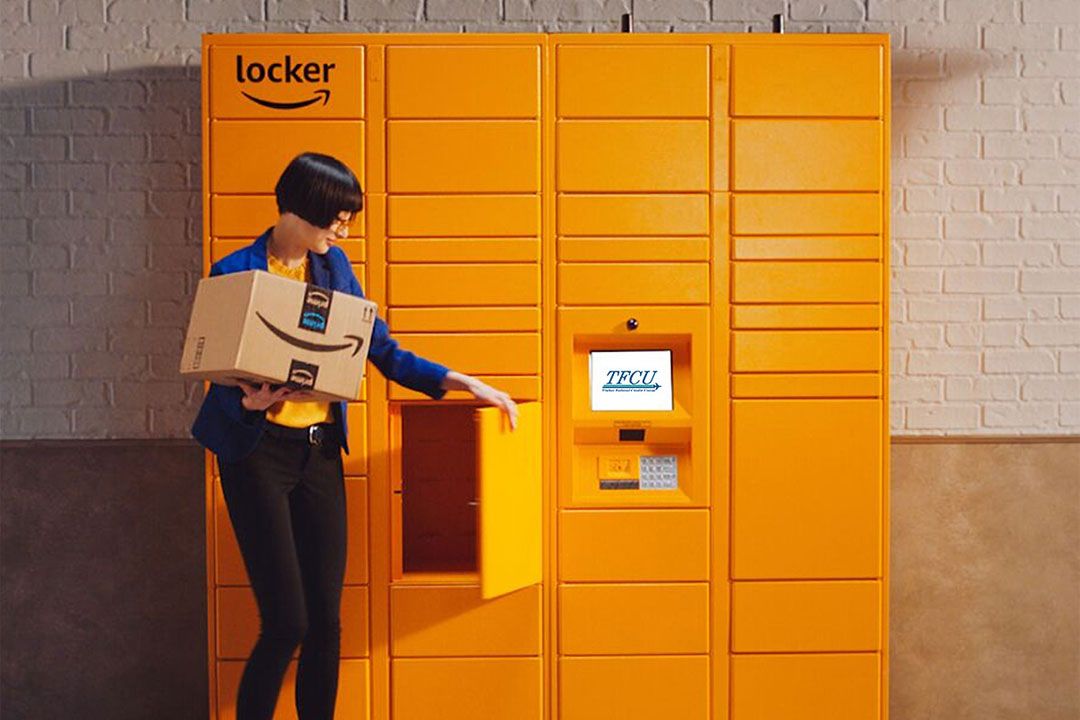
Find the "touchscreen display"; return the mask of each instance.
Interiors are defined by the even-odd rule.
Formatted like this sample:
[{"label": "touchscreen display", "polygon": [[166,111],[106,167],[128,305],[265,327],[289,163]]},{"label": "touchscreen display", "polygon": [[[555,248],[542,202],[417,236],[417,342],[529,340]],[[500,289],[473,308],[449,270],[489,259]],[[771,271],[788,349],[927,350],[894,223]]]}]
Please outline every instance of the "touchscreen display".
[{"label": "touchscreen display", "polygon": [[591,351],[589,358],[590,390],[590,403],[592,411],[669,411],[673,409],[672,380],[672,354],[670,350],[635,350],[631,351]]}]

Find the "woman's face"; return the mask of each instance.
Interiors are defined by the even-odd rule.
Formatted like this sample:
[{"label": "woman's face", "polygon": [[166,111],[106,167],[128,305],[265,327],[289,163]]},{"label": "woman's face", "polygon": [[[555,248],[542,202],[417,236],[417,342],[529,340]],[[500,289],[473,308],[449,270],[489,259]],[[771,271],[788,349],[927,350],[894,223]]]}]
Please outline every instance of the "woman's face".
[{"label": "woman's face", "polygon": [[354,214],[344,210],[339,212],[336,220],[327,228],[321,228],[297,217],[298,224],[302,226],[304,232],[302,233],[307,249],[321,255],[329,251],[330,247],[340,240],[348,237],[349,231],[349,224],[353,221]]}]

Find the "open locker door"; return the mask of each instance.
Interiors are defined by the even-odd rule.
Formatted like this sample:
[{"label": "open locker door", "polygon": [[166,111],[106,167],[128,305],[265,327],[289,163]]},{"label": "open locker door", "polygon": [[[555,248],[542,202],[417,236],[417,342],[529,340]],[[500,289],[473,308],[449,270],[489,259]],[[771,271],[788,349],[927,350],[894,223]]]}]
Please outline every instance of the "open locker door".
[{"label": "open locker door", "polygon": [[537,401],[518,405],[519,414],[516,429],[512,431],[500,407],[487,407],[476,410],[476,444],[479,499],[479,569],[482,598],[489,599],[542,582],[542,533],[541,406]]}]

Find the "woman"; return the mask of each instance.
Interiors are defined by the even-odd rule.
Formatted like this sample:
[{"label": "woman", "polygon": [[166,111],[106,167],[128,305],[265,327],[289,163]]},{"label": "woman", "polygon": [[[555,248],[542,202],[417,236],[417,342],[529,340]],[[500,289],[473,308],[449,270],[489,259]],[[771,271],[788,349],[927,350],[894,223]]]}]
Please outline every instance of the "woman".
[{"label": "woman", "polygon": [[[348,453],[345,402],[313,402],[309,393],[270,385],[230,387],[212,383],[192,428],[192,435],[217,455],[226,504],[262,620],[259,638],[245,666],[238,691],[237,720],[270,720],[286,670],[296,646],[301,646],[296,681],[296,704],[300,720],[331,720],[334,714],[340,650],[340,606],[345,567],[346,525],[342,448]],[[334,242],[348,235],[348,224],[363,205],[362,190],[354,174],[335,157],[305,152],[292,160],[275,186],[279,220],[251,244],[214,263],[210,275],[259,269],[363,297],[363,293],[346,255]],[[508,395],[482,382],[399,348],[382,319],[377,317],[367,357],[389,379],[439,400],[447,390],[466,390],[483,403],[501,407],[514,427],[518,410]]]}]

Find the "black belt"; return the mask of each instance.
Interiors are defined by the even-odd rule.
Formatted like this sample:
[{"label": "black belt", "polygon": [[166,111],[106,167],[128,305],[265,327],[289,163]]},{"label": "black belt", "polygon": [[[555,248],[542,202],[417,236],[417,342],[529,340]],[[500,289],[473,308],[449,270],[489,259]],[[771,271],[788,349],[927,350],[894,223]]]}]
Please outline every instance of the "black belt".
[{"label": "black belt", "polygon": [[266,432],[274,437],[290,440],[302,440],[307,442],[311,445],[322,446],[331,442],[341,443],[339,427],[336,423],[319,423],[304,427],[290,427],[267,421],[266,426]]}]

